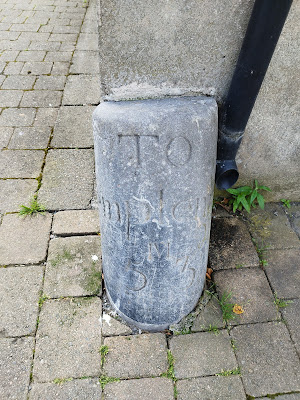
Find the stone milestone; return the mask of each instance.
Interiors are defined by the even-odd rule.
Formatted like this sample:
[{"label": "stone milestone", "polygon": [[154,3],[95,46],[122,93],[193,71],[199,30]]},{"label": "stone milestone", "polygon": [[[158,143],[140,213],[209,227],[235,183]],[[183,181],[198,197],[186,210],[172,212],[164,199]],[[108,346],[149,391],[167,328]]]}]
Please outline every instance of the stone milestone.
[{"label": "stone milestone", "polygon": [[94,130],[96,169],[101,229],[104,278],[107,292],[111,302],[121,316],[145,330],[161,330],[178,321],[192,310],[201,294],[205,279],[210,229],[211,207],[214,182],[217,136],[217,106],[215,100],[200,96],[151,100],[116,102],[105,102],[99,105],[94,113]]}]

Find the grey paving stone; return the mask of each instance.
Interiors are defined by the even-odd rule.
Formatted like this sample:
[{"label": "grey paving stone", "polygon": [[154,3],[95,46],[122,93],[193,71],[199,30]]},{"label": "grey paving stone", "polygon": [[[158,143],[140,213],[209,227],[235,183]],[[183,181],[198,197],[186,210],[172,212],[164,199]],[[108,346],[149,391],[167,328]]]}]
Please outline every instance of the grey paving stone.
[{"label": "grey paving stone", "polygon": [[278,298],[294,298],[300,296],[300,249],[287,249],[285,250],[269,250],[267,253],[267,259],[268,265],[264,267],[273,290],[277,293]]},{"label": "grey paving stone", "polygon": [[40,24],[33,24],[28,23],[24,24],[12,24],[10,31],[15,31],[24,32],[28,31],[29,32],[36,32],[39,30],[40,26]]},{"label": "grey paving stone", "polygon": [[40,315],[40,320],[37,335],[34,367],[33,370],[33,378],[38,382],[52,381],[56,378],[82,377],[87,376],[91,377],[100,375],[100,355],[99,351],[101,344],[101,339],[99,322],[99,318],[101,314],[101,300],[98,298],[88,298],[84,299],[73,299],[51,300],[44,302]]},{"label": "grey paving stone", "polygon": [[57,238],[50,241],[48,253],[48,259],[45,276],[44,291],[49,297],[54,298],[72,296],[76,296],[97,295],[101,294],[102,273],[101,266],[101,249],[99,236],[74,236],[66,238]]},{"label": "grey paving stone", "polygon": [[50,41],[50,35],[49,33],[31,32],[22,32],[20,36],[20,39],[34,41],[40,41],[44,42],[48,41],[48,38]]},{"label": "grey paving stone", "polygon": [[47,208],[51,210],[76,209],[83,209],[88,208],[93,192],[93,182],[94,160],[93,150],[86,149],[80,150],[50,150],[47,155],[45,168],[43,174],[42,185],[39,191],[39,201],[46,205]]},{"label": "grey paving stone", "polygon": [[254,397],[265,396],[268,394],[282,393],[300,390],[300,377],[299,360],[288,333],[286,326],[282,323],[271,322],[271,323],[248,325],[232,328],[231,335],[236,342],[236,353],[238,362],[241,367],[243,383],[247,394]]},{"label": "grey paving stone", "polygon": [[13,128],[5,127],[1,127],[0,125],[0,150],[6,147],[7,147],[8,144],[11,136],[13,132]]},{"label": "grey paving stone", "polygon": [[61,107],[59,112],[57,121],[54,130],[51,145],[54,147],[89,147],[93,146],[92,114],[95,108],[94,106],[70,106],[66,107]]},{"label": "grey paving stone", "polygon": [[242,306],[244,310],[244,314],[236,315],[235,319],[228,321],[231,325],[270,321],[274,320],[278,317],[276,308],[274,302],[274,298],[270,287],[266,277],[262,269],[258,268],[246,268],[244,269],[219,271],[215,273],[214,278],[219,296],[220,300],[224,293],[231,293],[232,298],[228,301],[233,304],[237,304]]},{"label": "grey paving stone", "polygon": [[49,39],[49,41],[53,41],[70,42],[74,42],[77,40],[78,34],[76,33],[51,33]]},{"label": "grey paving stone", "polygon": [[194,379],[182,380],[177,382],[177,387],[178,393],[177,400],[210,400],[214,399],[219,400],[246,400],[246,396],[243,387],[240,377],[236,376],[230,376],[226,377],[220,376],[215,377],[193,378]]},{"label": "grey paving stone", "polygon": [[[31,42],[28,49],[31,51],[31,50],[38,51],[58,51],[61,45],[61,43],[59,42],[52,42],[46,41],[48,42]],[[46,61],[48,61],[47,59]]]},{"label": "grey paving stone", "polygon": [[101,387],[98,379],[92,378],[94,379],[89,378],[85,379],[75,379],[71,381],[68,381],[60,385],[52,383],[34,383],[30,392],[29,393],[29,400],[39,400],[43,399],[52,400],[69,400],[73,399],[80,400],[100,400],[102,393]]},{"label": "grey paving stone", "polygon": [[72,58],[72,54],[73,54],[70,50],[69,52],[63,51],[49,51],[46,56],[45,59],[45,61],[70,61]]},{"label": "grey paving stone", "polygon": [[38,313],[38,307],[39,293],[42,286],[43,270],[42,266],[30,266],[26,267],[22,267],[0,268],[0,300],[1,304],[0,315],[0,336],[5,336],[9,337],[18,336],[33,335],[35,332]]},{"label": "grey paving stone", "polygon": [[121,400],[154,400],[173,400],[174,396],[173,394],[174,390],[173,385],[171,380],[166,378],[145,378],[141,379],[125,380],[117,382],[110,383],[105,386],[104,393],[104,400],[114,400],[116,399]]},{"label": "grey paving stone", "polygon": [[170,340],[170,349],[174,357],[175,373],[176,378],[182,378],[197,377],[209,375],[213,375],[219,373],[223,370],[231,370],[237,367],[237,363],[232,349],[229,336],[227,331],[222,331],[217,335],[208,332],[196,333],[174,337]]},{"label": "grey paving stone", "polygon": [[8,146],[9,149],[43,149],[47,148],[47,147],[51,133],[51,128],[46,126],[44,127],[31,127],[15,128],[15,129]]},{"label": "grey paving stone", "polygon": [[60,51],[64,51],[69,52],[71,51],[73,55],[73,51],[74,52],[76,47],[76,43],[75,41],[73,42],[69,41],[71,42],[64,42],[61,44]]},{"label": "grey paving stone", "polygon": [[37,215],[33,217],[22,218],[15,214],[6,214],[3,218],[2,224],[0,226],[0,265],[21,264],[29,264],[38,263],[44,261],[46,257],[52,217],[50,214],[41,215]]},{"label": "grey paving stone", "polygon": [[[293,394],[288,394],[276,396],[276,400],[299,400],[300,398],[300,393],[291,393]],[[267,397],[269,398],[265,397],[263,398],[260,399],[262,400],[267,400],[271,398]]]},{"label": "grey paving stone", "polygon": [[99,214],[97,210],[69,210],[67,211],[60,211],[54,214],[52,230],[55,235],[67,236],[79,234],[87,234],[98,233],[100,230],[99,218]]},{"label": "grey paving stone", "polygon": [[22,67],[21,75],[27,75],[29,74],[34,75],[38,75],[49,74],[52,68],[53,63],[51,62],[26,62],[24,65],[23,69]]},{"label": "grey paving stone", "polygon": [[122,378],[147,377],[159,376],[166,371],[168,367],[167,360],[167,350],[165,336],[159,332],[155,334],[148,334],[128,336],[110,337],[104,339],[104,345],[108,346],[108,354],[106,355],[103,369],[103,373],[108,376]]},{"label": "grey paving stone", "polygon": [[0,87],[1,85],[5,79],[5,76],[1,75],[0,78]]},{"label": "grey paving stone", "polygon": [[53,67],[51,73],[53,75],[63,75],[67,76],[69,72],[70,62],[64,62],[56,61],[53,63]]},{"label": "grey paving stone", "polygon": [[0,393],[0,398],[4,400],[12,399],[13,400],[26,400],[30,378],[31,363],[33,358],[34,338],[28,337],[13,339],[0,339],[0,374],[1,378]]},{"label": "grey paving stone", "polygon": [[0,73],[2,73],[7,64],[6,62],[1,61],[1,58],[0,61]]},{"label": "grey paving stone", "polygon": [[[8,50],[19,50],[23,51],[24,49],[28,49],[30,42],[30,40],[26,39],[18,39],[14,41],[5,40],[1,40],[0,44],[0,48]],[[17,61],[25,61],[27,60],[18,59],[17,57]]]},{"label": "grey paving stone", "polygon": [[84,20],[86,21],[82,24],[81,31],[83,33],[97,33],[98,28],[98,24],[96,20]]},{"label": "grey paving stone", "polygon": [[70,75],[68,77],[64,92],[63,101],[63,105],[72,105],[99,104],[100,100],[100,85],[99,76],[87,75]]},{"label": "grey paving stone", "polygon": [[53,30],[53,34],[59,33],[62,34],[76,34],[80,32],[80,26],[61,25],[60,25],[56,25]]},{"label": "grey paving stone", "polygon": [[31,91],[25,92],[22,99],[21,104],[22,107],[57,107],[61,105],[62,92],[61,91],[39,90],[33,90]]},{"label": "grey paving stone", "polygon": [[11,40],[11,41],[15,40],[20,36],[20,32],[3,31],[1,34],[1,39],[4,40]]},{"label": "grey paving stone", "polygon": [[34,83],[36,79],[36,77],[32,76],[8,76],[2,85],[2,89],[17,89],[28,90],[33,88]]},{"label": "grey paving stone", "polygon": [[21,99],[23,95],[23,91],[21,90],[2,90],[1,88],[0,93],[0,107],[17,107],[20,103]]},{"label": "grey paving stone", "polygon": [[24,64],[24,62],[8,62],[6,67],[4,70],[4,74],[7,75],[18,75],[20,74]]},{"label": "grey paving stone", "polygon": [[246,226],[243,222],[236,218],[221,218],[217,219],[213,219],[212,222],[210,243],[209,256],[212,269],[216,270],[234,268],[237,266],[241,266],[246,267],[259,265],[259,259]]},{"label": "grey paving stone", "polygon": [[15,212],[19,211],[21,204],[29,205],[30,201],[33,197],[37,188],[38,184],[37,180],[30,179],[26,180],[20,179],[9,179],[5,180],[0,180],[0,213],[11,212]]},{"label": "grey paving stone", "polygon": [[[2,52],[0,56],[1,61],[5,61],[6,62],[11,61],[15,61],[17,56],[18,56],[19,52],[19,51],[16,50],[12,51],[6,50]],[[3,33],[1,33],[1,35],[2,37]],[[5,39],[3,38],[1,37],[2,38],[0,39]]]},{"label": "grey paving stone", "polygon": [[35,127],[36,126],[54,126],[57,116],[58,112],[58,108],[38,108],[34,122]]},{"label": "grey paving stone", "polygon": [[66,78],[65,76],[42,76],[37,79],[37,80],[35,84],[35,89],[52,90],[63,90],[65,84]]},{"label": "grey paving stone", "polygon": [[223,320],[221,308],[219,303],[216,298],[212,297],[212,298],[201,313],[196,318],[191,329],[192,332],[206,331],[214,327],[220,329],[218,328],[223,328],[225,324]]},{"label": "grey paving stone", "polygon": [[21,51],[17,58],[17,61],[22,61],[26,62],[26,61],[30,62],[39,61],[39,62],[44,60],[46,53],[46,51],[38,50],[30,50],[26,51]]},{"label": "grey paving stone", "polygon": [[289,304],[286,308],[282,308],[282,315],[286,322],[293,341],[295,345],[297,351],[300,357],[300,315],[299,311],[300,303],[300,299],[295,299],[294,298],[293,303]]},{"label": "grey paving stone", "polygon": [[44,157],[44,151],[40,150],[20,150],[16,151],[12,150],[2,150],[0,153],[0,178],[36,178],[39,176]]},{"label": "grey paving stone", "polygon": [[0,126],[13,126],[17,127],[22,126],[28,126],[32,125],[36,112],[37,111],[33,108],[28,109],[24,108],[11,108],[7,109],[4,109],[0,116]]},{"label": "grey paving stone", "polygon": [[72,62],[70,69],[70,73],[73,74],[98,74],[100,73],[99,64],[99,53],[95,51],[96,52],[90,51],[82,51],[76,50],[73,55]]},{"label": "grey paving stone", "polygon": [[271,249],[300,248],[300,242],[296,234],[291,227],[287,217],[282,209],[278,204],[272,203],[267,203],[264,210],[256,209],[250,214],[249,221],[249,228],[252,235],[257,244],[260,248],[265,247]]},{"label": "grey paving stone", "polygon": [[76,50],[89,50],[98,51],[98,34],[96,33],[81,33],[79,36],[76,48],[78,49]]},{"label": "grey paving stone", "polygon": [[102,327],[102,335],[105,336],[111,336],[128,335],[132,333],[132,331],[128,326],[123,323],[120,322],[114,318],[109,315],[110,314],[103,313],[102,320],[101,319]]}]

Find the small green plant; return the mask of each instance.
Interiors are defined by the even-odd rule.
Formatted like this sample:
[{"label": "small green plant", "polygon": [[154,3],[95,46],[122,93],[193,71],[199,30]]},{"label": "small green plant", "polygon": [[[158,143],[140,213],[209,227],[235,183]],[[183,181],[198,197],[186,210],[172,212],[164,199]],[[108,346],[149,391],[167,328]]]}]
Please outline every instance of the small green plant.
[{"label": "small green plant", "polygon": [[48,296],[44,294],[39,298],[38,305],[40,308],[41,308],[44,302],[48,299],[49,299],[49,296]]},{"label": "small green plant", "polygon": [[109,350],[107,345],[102,345],[99,350],[101,357],[101,367],[103,367],[105,360],[106,355],[108,354]]},{"label": "small green plant", "polygon": [[234,267],[237,269],[241,268],[245,265],[243,264],[238,264]]},{"label": "small green plant", "polygon": [[56,255],[54,259],[50,260],[50,262],[52,266],[56,266],[60,263],[65,260],[73,260],[75,256],[71,254],[71,252],[69,250],[65,249],[63,249],[63,252]]},{"label": "small green plant", "polygon": [[22,205],[20,206],[19,215],[22,216],[31,216],[40,213],[40,214],[44,214],[45,210],[45,208],[43,205],[39,204],[35,196],[31,201],[29,207]]},{"label": "small green plant", "polygon": [[66,382],[71,381],[74,379],[72,378],[57,378],[53,380],[53,383],[59,385],[61,385],[65,383]]},{"label": "small green plant", "polygon": [[117,382],[121,380],[119,378],[109,377],[102,375],[99,380],[102,390],[105,388],[106,384],[110,383],[111,382]]},{"label": "small green plant", "polygon": [[223,319],[226,323],[227,322],[230,320],[235,318],[235,315],[233,311],[234,303],[231,303],[230,301],[232,297],[232,296],[231,292],[227,292],[225,291],[219,301],[219,303],[221,307]]},{"label": "small green plant", "polygon": [[236,342],[234,339],[230,339],[232,340],[229,342],[231,342],[231,346],[233,350],[236,350],[237,349]]},{"label": "small green plant", "polygon": [[256,248],[256,251],[258,255],[261,267],[262,265],[263,267],[268,265],[268,261],[267,261],[265,253],[269,247],[270,246],[264,245],[263,244],[260,248],[257,243],[253,238],[252,240]]},{"label": "small green plant", "polygon": [[286,307],[290,304],[294,302],[291,300],[285,300],[281,298],[279,298],[278,299],[277,294],[275,291],[274,296],[275,297],[274,304],[276,305],[277,309],[281,308],[285,308]]},{"label": "small green plant", "polygon": [[216,335],[218,335],[220,332],[218,328],[217,327],[210,324],[208,330],[208,332],[211,332],[215,334]]},{"label": "small green plant", "polygon": [[174,357],[169,349],[167,352],[168,365],[168,369],[167,372],[162,374],[162,376],[173,380],[173,382],[176,382],[177,380],[175,376],[174,365]]},{"label": "small green plant", "polygon": [[291,205],[289,200],[285,199],[281,199],[281,202],[284,204],[282,205],[289,209],[290,207],[291,209]]},{"label": "small green plant", "polygon": [[240,367],[237,367],[237,368],[230,370],[223,370],[219,373],[216,374],[216,376],[228,376],[237,375],[241,375],[241,371]]},{"label": "small green plant", "polygon": [[259,191],[263,190],[268,191],[272,191],[268,186],[258,185],[257,179],[254,182],[254,187],[252,188],[249,186],[243,186],[238,188],[232,189],[227,189],[227,192],[231,194],[232,198],[229,200],[229,204],[233,204],[233,212],[236,212],[236,210],[241,210],[244,208],[250,214],[251,207],[255,208],[257,203],[261,209],[264,209],[264,203],[265,203],[263,195]]}]

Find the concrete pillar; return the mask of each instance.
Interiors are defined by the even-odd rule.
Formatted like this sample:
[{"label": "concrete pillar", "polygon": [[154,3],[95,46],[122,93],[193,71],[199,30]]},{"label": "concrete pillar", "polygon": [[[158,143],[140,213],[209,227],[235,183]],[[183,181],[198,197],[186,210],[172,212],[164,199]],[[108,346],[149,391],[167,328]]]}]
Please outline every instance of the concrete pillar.
[{"label": "concrete pillar", "polygon": [[108,297],[119,314],[126,320],[145,330],[161,330],[178,321],[194,308],[203,290],[207,263],[216,155],[217,133],[217,106],[214,99],[200,96],[134,101],[106,102],[99,105],[94,114],[94,129],[96,168],[101,230],[104,279]]}]

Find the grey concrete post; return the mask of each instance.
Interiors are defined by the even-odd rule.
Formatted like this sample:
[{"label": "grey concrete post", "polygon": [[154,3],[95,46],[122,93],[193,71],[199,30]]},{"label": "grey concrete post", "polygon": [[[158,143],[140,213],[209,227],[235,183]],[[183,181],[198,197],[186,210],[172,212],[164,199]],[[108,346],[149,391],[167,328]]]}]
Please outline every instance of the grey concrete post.
[{"label": "grey concrete post", "polygon": [[214,99],[205,97],[183,97],[156,100],[105,102],[98,106],[94,114],[94,130],[96,169],[101,230],[104,279],[108,296],[113,306],[124,319],[146,330],[161,330],[178,321],[194,308],[203,290],[207,263],[216,155],[217,133],[217,106]]}]

